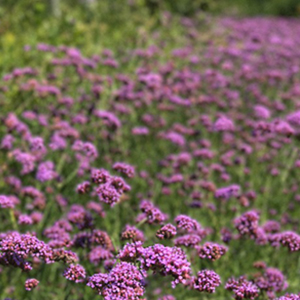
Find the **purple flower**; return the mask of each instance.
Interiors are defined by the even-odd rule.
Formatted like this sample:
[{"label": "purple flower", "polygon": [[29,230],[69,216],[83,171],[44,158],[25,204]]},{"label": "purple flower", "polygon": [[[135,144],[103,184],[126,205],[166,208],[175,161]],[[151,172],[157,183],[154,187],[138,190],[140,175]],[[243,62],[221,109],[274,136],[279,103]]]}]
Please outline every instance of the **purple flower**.
[{"label": "purple flower", "polygon": [[113,258],[113,254],[108,250],[102,247],[103,246],[99,246],[92,249],[89,254],[89,261],[96,266],[100,264],[100,262],[108,259]]},{"label": "purple flower", "polygon": [[132,130],[132,134],[135,135],[148,135],[149,133],[149,129],[146,127],[134,127]]},{"label": "purple flower", "polygon": [[3,208],[14,208],[14,204],[11,198],[5,195],[0,195],[0,207]]},{"label": "purple flower", "polygon": [[234,125],[233,121],[225,116],[221,116],[223,117],[218,118],[214,124],[214,130],[217,131],[234,131],[235,128]]},{"label": "purple flower", "polygon": [[108,171],[104,169],[92,169],[91,174],[91,178],[92,182],[96,183],[97,184],[104,184],[110,181],[111,177]]},{"label": "purple flower", "polygon": [[185,252],[181,249],[176,247],[167,247],[160,244],[155,244],[155,245],[144,248],[143,254],[140,260],[142,268],[146,270],[150,269],[161,274],[162,276],[171,275],[174,279],[171,286],[175,287],[179,283],[185,284],[186,280],[190,278],[191,269],[190,264],[187,259]]},{"label": "purple flower", "polygon": [[174,244],[177,246],[194,247],[201,242],[201,237],[199,235],[193,234],[188,234],[177,238],[174,240]]},{"label": "purple flower", "polygon": [[85,181],[83,182],[79,184],[78,184],[76,189],[77,193],[82,194],[87,194],[89,190],[91,185],[89,181]]},{"label": "purple flower", "polygon": [[173,237],[177,234],[176,227],[169,223],[159,229],[156,233],[156,237],[158,237],[160,239],[169,239]]},{"label": "purple flower", "polygon": [[108,234],[104,231],[98,230],[100,229],[96,229],[92,231],[92,232],[90,240],[92,244],[100,245],[106,249],[109,249],[110,251],[114,251],[114,247],[112,243],[112,241]]},{"label": "purple flower", "polygon": [[229,186],[217,189],[215,193],[215,197],[218,199],[223,199],[227,200],[231,198],[232,197],[238,197],[240,193],[240,186],[235,184]]},{"label": "purple flower", "polygon": [[178,215],[174,220],[174,221],[176,224],[178,229],[181,229],[187,232],[196,232],[200,230],[201,230],[201,226],[197,221],[186,215]]},{"label": "purple flower", "polygon": [[242,236],[247,235],[248,235],[252,238],[254,238],[257,236],[258,224],[259,216],[257,212],[255,211],[251,211],[247,212],[242,215],[234,220],[234,224],[236,228]]},{"label": "purple flower", "polygon": [[109,127],[113,129],[117,129],[117,128],[121,127],[121,123],[119,119],[111,112],[107,111],[103,111],[99,110],[95,112],[95,115],[101,119],[102,119],[104,124]]},{"label": "purple flower", "polygon": [[211,270],[202,270],[197,273],[197,277],[194,278],[193,283],[193,289],[202,292],[204,291],[209,293],[213,293],[215,292],[215,288],[219,286],[221,283],[220,277],[218,274]]},{"label": "purple flower", "polygon": [[54,170],[54,163],[50,161],[47,161],[39,164],[36,176],[37,179],[42,182],[49,181],[55,179],[58,175]]},{"label": "purple flower", "polygon": [[33,171],[35,167],[35,160],[36,160],[34,156],[30,154],[25,152],[21,152],[21,151],[17,149],[13,151],[13,154],[15,158],[18,162],[22,164],[22,168],[21,173],[23,175],[27,174]]},{"label": "purple flower", "polygon": [[233,278],[229,279],[224,288],[230,291],[233,291],[234,295],[235,300],[250,299],[254,299],[258,297],[258,294],[259,290],[255,284],[250,281],[246,280],[246,278],[242,276],[237,280]]},{"label": "purple flower", "polygon": [[53,263],[53,253],[50,247],[43,242],[37,239],[36,237],[29,234],[20,234],[16,232],[8,233],[0,242],[0,249],[1,253],[0,258],[0,264],[11,265],[20,268],[25,271],[32,270],[31,263],[25,260],[30,257],[35,258],[36,257],[42,259],[47,263]]},{"label": "purple flower", "polygon": [[255,284],[262,290],[278,292],[280,292],[284,290],[288,287],[285,276],[278,269],[274,268],[267,268],[264,270],[264,274],[255,278]]},{"label": "purple flower", "polygon": [[27,279],[25,282],[25,288],[27,291],[31,291],[32,289],[36,288],[39,283],[40,282],[36,279],[32,278],[31,279]]},{"label": "purple flower", "polygon": [[93,289],[97,290],[99,294],[103,296],[105,300],[139,300],[141,296],[143,296],[145,290],[144,287],[144,277],[146,277],[145,273],[140,271],[137,267],[130,263],[124,262],[116,264],[108,274],[99,273],[92,276],[88,279],[87,285]]},{"label": "purple flower", "polygon": [[143,251],[144,249],[141,241],[139,241],[132,243],[128,243],[119,251],[119,255],[118,256],[122,261],[133,262],[139,258],[143,255]]},{"label": "purple flower", "polygon": [[78,264],[77,265],[71,264],[68,268],[67,267],[63,273],[63,276],[67,279],[71,281],[73,281],[77,283],[83,282],[83,281],[86,277],[86,272],[83,266],[82,266]]},{"label": "purple flower", "polygon": [[118,171],[124,174],[128,177],[130,178],[134,177],[135,173],[135,171],[134,167],[128,164],[122,162],[118,162],[113,165],[113,169]]},{"label": "purple flower", "polygon": [[300,125],[300,111],[297,111],[292,113],[288,115],[287,115],[286,119],[289,123],[293,125],[298,126]]},{"label": "purple flower", "polygon": [[6,150],[11,150],[13,148],[13,144],[15,140],[15,139],[12,135],[8,134],[6,135],[5,135],[2,139],[1,143],[0,148]]},{"label": "purple flower", "polygon": [[142,202],[141,200],[140,209],[141,209],[143,213],[142,215],[147,221],[147,223],[152,224],[161,224],[165,222],[167,220],[168,216],[160,211],[153,203],[147,200],[143,200]]},{"label": "purple flower", "polygon": [[18,220],[18,224],[23,225],[32,225],[33,223],[33,221],[31,217],[25,214],[21,214],[20,216],[19,214]]},{"label": "purple flower", "polygon": [[212,261],[214,261],[220,259],[228,250],[228,248],[222,245],[215,243],[210,242],[206,242],[204,245],[200,246],[197,247],[197,251],[200,258],[204,259],[208,259]]},{"label": "purple flower", "polygon": [[117,203],[120,201],[121,194],[117,191],[115,187],[114,187],[108,183],[107,184],[103,184],[99,186],[96,190],[97,193],[100,201],[110,205],[112,207]]},{"label": "purple flower", "polygon": [[281,233],[280,232],[279,239],[280,243],[284,246],[288,247],[289,251],[293,252],[298,251],[300,250],[300,237],[297,233],[290,231],[286,231]]},{"label": "purple flower", "polygon": [[121,239],[124,240],[131,240],[136,242],[139,241],[144,242],[145,239],[144,234],[142,231],[133,226],[127,225],[126,225],[121,234]]}]

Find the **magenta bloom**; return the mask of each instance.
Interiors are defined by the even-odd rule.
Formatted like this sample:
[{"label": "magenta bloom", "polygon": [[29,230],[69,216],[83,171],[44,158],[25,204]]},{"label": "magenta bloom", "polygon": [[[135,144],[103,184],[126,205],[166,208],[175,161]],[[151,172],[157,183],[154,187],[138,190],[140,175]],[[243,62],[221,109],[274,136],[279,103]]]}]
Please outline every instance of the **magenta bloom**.
[{"label": "magenta bloom", "polygon": [[257,212],[255,211],[251,211],[247,212],[242,215],[234,220],[234,225],[241,235],[248,235],[252,238],[254,238],[257,236],[258,224],[259,216]]},{"label": "magenta bloom", "polygon": [[201,230],[201,226],[197,221],[186,215],[178,215],[174,220],[174,221],[176,224],[178,229],[181,229],[187,232],[194,232],[199,231]]},{"label": "magenta bloom", "polygon": [[228,250],[228,248],[222,245],[215,243],[210,242],[206,242],[204,245],[197,247],[198,254],[200,258],[204,259],[208,259],[212,261],[214,261],[220,259]]},{"label": "magenta bloom", "polygon": [[217,189],[215,193],[215,197],[218,199],[223,199],[227,200],[231,198],[232,197],[238,197],[240,193],[240,186],[235,184],[229,186]]},{"label": "magenta bloom", "polygon": [[64,271],[63,276],[68,280],[76,282],[76,283],[83,282],[86,276],[86,272],[82,265],[77,264],[77,265],[72,264]]},{"label": "magenta bloom", "polygon": [[31,291],[32,289],[36,288],[39,283],[40,282],[36,279],[32,278],[31,279],[27,279],[25,282],[25,288],[27,291]]},{"label": "magenta bloom", "polygon": [[39,181],[43,182],[52,180],[57,177],[58,174],[54,171],[54,166],[53,162],[49,161],[47,161],[40,164],[39,164],[37,172],[36,177]]},{"label": "magenta bloom", "polygon": [[221,280],[219,275],[213,271],[211,270],[202,270],[197,273],[197,277],[194,278],[193,285],[193,289],[194,289],[201,292],[215,293],[215,288],[219,286],[221,284]]},{"label": "magenta bloom", "polygon": [[7,195],[0,195],[0,207],[3,208],[14,208],[14,204],[11,198],[6,196]]},{"label": "magenta bloom", "polygon": [[128,164],[122,162],[118,162],[113,165],[113,169],[118,171],[124,174],[128,177],[130,178],[134,177],[135,173],[135,168],[132,166]]},{"label": "magenta bloom", "polygon": [[116,265],[108,274],[99,273],[92,276],[88,280],[87,285],[93,289],[97,290],[98,294],[103,296],[105,300],[139,300],[141,296],[143,296],[145,290],[144,287],[144,277],[146,277],[146,274],[137,269],[137,267],[130,263],[125,262],[121,262]]},{"label": "magenta bloom", "polygon": [[155,272],[159,272],[162,276],[171,275],[174,279],[171,286],[175,287],[179,283],[185,284],[187,279],[190,278],[191,269],[190,264],[187,259],[185,252],[181,249],[176,247],[167,247],[160,244],[156,244],[146,248],[144,248],[143,254],[140,260],[142,267],[146,270],[152,269]]},{"label": "magenta bloom", "polygon": [[242,276],[237,280],[233,278],[229,279],[224,288],[230,291],[233,291],[234,295],[235,300],[250,299],[254,299],[258,297],[258,294],[259,290],[255,284],[250,281],[246,280],[246,278]]},{"label": "magenta bloom", "polygon": [[156,233],[156,237],[158,237],[160,239],[169,239],[173,237],[177,234],[176,227],[169,223],[160,228]]},{"label": "magenta bloom", "polygon": [[233,121],[225,116],[223,116],[218,119],[217,120],[214,124],[214,130],[217,131],[221,131],[219,132],[226,131],[234,131],[235,128],[234,125]]}]

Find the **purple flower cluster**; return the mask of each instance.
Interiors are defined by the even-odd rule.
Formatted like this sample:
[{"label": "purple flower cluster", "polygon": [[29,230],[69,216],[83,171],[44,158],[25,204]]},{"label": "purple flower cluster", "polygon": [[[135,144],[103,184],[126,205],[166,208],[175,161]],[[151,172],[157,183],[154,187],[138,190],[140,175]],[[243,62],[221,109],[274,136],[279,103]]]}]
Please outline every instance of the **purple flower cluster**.
[{"label": "purple flower cluster", "polygon": [[190,264],[187,259],[185,252],[181,249],[176,247],[167,247],[160,244],[155,244],[155,245],[144,248],[143,254],[140,261],[143,269],[148,270],[150,269],[163,275],[163,276],[170,275],[174,278],[172,285],[174,287],[180,283],[185,284],[186,280],[190,278],[191,269]]},{"label": "purple flower cluster", "polygon": [[138,222],[144,220],[146,220],[147,223],[152,224],[161,224],[165,222],[168,218],[168,216],[162,212],[161,212],[159,208],[154,205],[151,201],[146,200],[142,200],[140,204],[140,208],[142,212],[143,213],[139,215],[137,219]]},{"label": "purple flower cluster", "polygon": [[208,259],[212,261],[214,261],[220,259],[228,250],[228,248],[222,245],[215,243],[210,242],[206,242],[204,245],[200,246],[197,247],[198,256],[202,259]]},{"label": "purple flower cluster", "polygon": [[82,266],[78,264],[76,265],[72,264],[64,271],[63,276],[68,280],[76,282],[76,283],[83,282],[86,276],[86,272],[83,266]]},{"label": "purple flower cluster", "polygon": [[27,279],[25,282],[25,289],[28,291],[30,291],[38,286],[39,282],[37,279],[31,278],[32,279]]},{"label": "purple flower cluster", "polygon": [[228,280],[225,286],[225,290],[226,289],[233,292],[234,293],[234,297],[236,300],[249,299],[254,299],[258,297],[259,290],[255,284],[250,281],[248,281],[245,277],[241,277],[237,280],[233,278],[232,278]]},{"label": "purple flower cluster", "polygon": [[147,276],[136,267],[132,263],[122,262],[117,264],[108,274],[99,273],[95,274],[88,279],[87,285],[93,289],[94,289],[107,300],[117,300],[121,299],[128,300],[139,300],[141,296],[143,296],[145,290],[144,285],[144,278]]},{"label": "purple flower cluster", "polygon": [[247,235],[253,238],[255,238],[257,235],[258,226],[259,216],[257,212],[255,211],[251,211],[247,212],[242,215],[234,220],[234,223],[235,227],[239,232],[242,236]]},{"label": "purple flower cluster", "polygon": [[199,271],[193,281],[193,289],[202,292],[204,291],[210,293],[214,293],[217,286],[218,287],[221,283],[220,277],[218,274],[211,270],[202,270],[204,271]]},{"label": "purple flower cluster", "polygon": [[160,239],[170,239],[176,235],[177,234],[176,227],[173,225],[169,223],[160,228],[156,233],[156,237]]}]

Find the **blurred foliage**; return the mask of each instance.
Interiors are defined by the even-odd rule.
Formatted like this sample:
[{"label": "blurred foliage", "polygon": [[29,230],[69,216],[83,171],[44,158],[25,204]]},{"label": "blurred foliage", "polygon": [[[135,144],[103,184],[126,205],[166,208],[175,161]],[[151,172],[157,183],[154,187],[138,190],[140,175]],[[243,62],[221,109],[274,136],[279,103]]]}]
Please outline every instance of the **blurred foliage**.
[{"label": "blurred foliage", "polygon": [[[300,14],[300,0],[294,0],[160,0],[20,0],[16,1],[2,0],[0,4],[0,49],[1,53],[0,62],[0,68],[2,74],[13,68],[16,64],[20,66],[26,65],[26,61],[22,58],[24,46],[45,43],[55,45],[70,45],[81,48],[87,54],[97,53],[102,48],[122,48],[125,44],[127,49],[140,46],[142,33],[154,31],[163,21],[163,12],[168,11],[179,17],[186,16],[199,16],[198,11],[211,14],[250,15],[264,14],[286,16],[295,16]],[[180,32],[180,21],[177,26]]]}]

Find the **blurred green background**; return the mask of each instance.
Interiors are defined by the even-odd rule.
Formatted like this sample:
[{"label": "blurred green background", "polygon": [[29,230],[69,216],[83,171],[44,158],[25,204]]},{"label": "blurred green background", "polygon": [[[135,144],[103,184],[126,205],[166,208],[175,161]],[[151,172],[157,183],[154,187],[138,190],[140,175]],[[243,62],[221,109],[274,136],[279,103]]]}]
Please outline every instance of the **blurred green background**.
[{"label": "blurred green background", "polygon": [[[55,45],[66,45],[78,47],[87,55],[97,53],[104,48],[110,48],[116,50],[123,47],[125,42],[128,50],[139,46],[143,32],[153,32],[163,22],[164,12],[168,11],[179,20],[180,17],[197,17],[202,14],[214,16],[222,15],[239,16],[267,15],[280,16],[291,16],[296,17],[300,15],[300,0],[13,0],[0,0],[0,71],[2,75],[17,66],[21,67],[27,64],[23,49],[25,45],[34,46],[38,43],[45,43]],[[174,24],[178,28],[181,24]]]},{"label": "blurred green background", "polygon": [[71,45],[80,48],[85,54],[98,53],[99,47],[117,49],[126,42],[126,48],[133,48],[137,46],[142,32],[154,31],[161,24],[163,12],[168,11],[179,17],[186,16],[197,16],[202,13],[213,15],[229,15],[240,16],[251,15],[300,16],[300,0],[13,0],[0,0],[0,18],[1,22],[0,31],[0,66],[1,74],[10,71],[13,67],[26,65],[26,61],[22,58],[24,45],[35,45],[39,43],[44,43],[56,45]]}]

